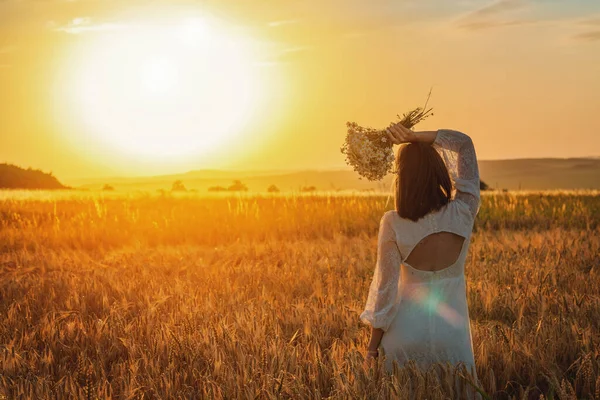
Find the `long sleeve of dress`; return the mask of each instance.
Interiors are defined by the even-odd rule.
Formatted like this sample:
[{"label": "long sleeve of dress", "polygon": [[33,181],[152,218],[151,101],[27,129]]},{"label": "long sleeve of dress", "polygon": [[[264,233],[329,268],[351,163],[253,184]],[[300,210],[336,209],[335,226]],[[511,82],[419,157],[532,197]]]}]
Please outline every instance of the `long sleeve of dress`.
[{"label": "long sleeve of dress", "polygon": [[480,202],[480,181],[476,153],[471,138],[467,135],[459,131],[447,129],[440,129],[433,144],[444,160],[448,169],[456,190],[456,199],[467,204],[473,219],[479,210]]},{"label": "long sleeve of dress", "polygon": [[400,266],[402,262],[401,256],[396,243],[396,237],[389,218],[394,216],[388,212],[381,218],[378,236],[377,260],[375,270],[370,287],[365,309],[360,316],[361,320],[375,328],[380,328],[386,331],[389,327],[396,313],[400,298],[399,296]]}]

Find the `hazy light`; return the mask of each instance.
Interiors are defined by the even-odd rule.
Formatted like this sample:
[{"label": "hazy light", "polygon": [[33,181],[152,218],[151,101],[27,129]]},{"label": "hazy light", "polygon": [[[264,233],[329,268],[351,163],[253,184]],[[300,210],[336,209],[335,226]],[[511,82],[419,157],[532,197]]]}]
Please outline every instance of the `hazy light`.
[{"label": "hazy light", "polygon": [[225,28],[199,18],[184,18],[167,24],[160,23],[131,25],[126,30],[89,37],[84,49],[71,59],[75,60],[69,79],[69,112],[80,119],[86,130],[98,140],[124,154],[149,158],[200,155],[225,145],[239,135],[258,113],[265,88],[258,80],[254,60],[249,48],[242,39],[230,36]]},{"label": "hazy light", "polygon": [[178,84],[178,73],[177,66],[171,60],[165,59],[153,59],[142,66],[141,77],[141,82],[148,95],[158,95],[165,94],[175,89]]},{"label": "hazy light", "polygon": [[189,18],[182,21],[181,25],[178,29],[178,37],[184,42],[188,44],[192,44],[197,43],[201,41],[208,41],[211,35],[210,28],[207,22],[199,18]]}]

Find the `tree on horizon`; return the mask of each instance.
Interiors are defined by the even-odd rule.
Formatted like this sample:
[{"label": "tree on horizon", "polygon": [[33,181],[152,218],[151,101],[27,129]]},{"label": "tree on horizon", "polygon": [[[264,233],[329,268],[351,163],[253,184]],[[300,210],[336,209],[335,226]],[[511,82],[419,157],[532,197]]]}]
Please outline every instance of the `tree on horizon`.
[{"label": "tree on horizon", "polygon": [[171,191],[174,192],[182,192],[187,191],[187,189],[181,180],[176,180],[172,185]]},{"label": "tree on horizon", "polygon": [[241,180],[234,180],[233,184],[230,186],[229,186],[227,190],[232,191],[248,191],[248,189],[246,185],[241,182]]}]

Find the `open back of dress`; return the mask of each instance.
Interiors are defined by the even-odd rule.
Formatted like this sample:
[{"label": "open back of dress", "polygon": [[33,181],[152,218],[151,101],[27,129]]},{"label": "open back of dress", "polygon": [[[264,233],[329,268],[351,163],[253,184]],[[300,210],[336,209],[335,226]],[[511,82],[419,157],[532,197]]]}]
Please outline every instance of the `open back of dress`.
[{"label": "open back of dress", "polygon": [[404,257],[406,263],[416,269],[426,271],[439,271],[455,264],[458,260],[462,251],[465,238],[452,232],[437,232],[424,237],[412,250],[408,256]]}]

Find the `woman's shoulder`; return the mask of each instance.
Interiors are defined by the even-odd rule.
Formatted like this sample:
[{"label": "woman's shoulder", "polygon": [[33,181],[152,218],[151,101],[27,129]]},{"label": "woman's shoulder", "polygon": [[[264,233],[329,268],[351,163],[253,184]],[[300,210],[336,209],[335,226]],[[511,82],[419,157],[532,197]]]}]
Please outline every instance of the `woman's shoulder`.
[{"label": "woman's shoulder", "polygon": [[440,226],[453,231],[458,230],[464,236],[468,235],[471,231],[474,223],[474,219],[467,204],[458,199],[452,199],[441,209],[437,213],[437,222]]},{"label": "woman's shoulder", "polygon": [[380,226],[388,225],[392,225],[393,223],[394,215],[395,213],[397,217],[397,214],[395,210],[389,210],[385,212],[384,212],[380,220]]},{"label": "woman's shoulder", "polygon": [[384,213],[381,219],[381,223],[382,225],[386,224],[393,228],[397,230],[400,229],[406,229],[408,226],[418,224],[424,219],[422,218],[417,221],[409,220],[411,219],[401,217],[396,210],[389,210]]},{"label": "woman's shoulder", "polygon": [[393,226],[398,224],[405,225],[410,225],[431,224],[431,220],[446,219],[457,221],[455,219],[463,219],[472,220],[471,215],[467,204],[457,199],[452,199],[445,205],[440,208],[429,213],[416,221],[401,217],[396,210],[389,210],[384,213],[381,219],[381,223],[388,223]]}]

